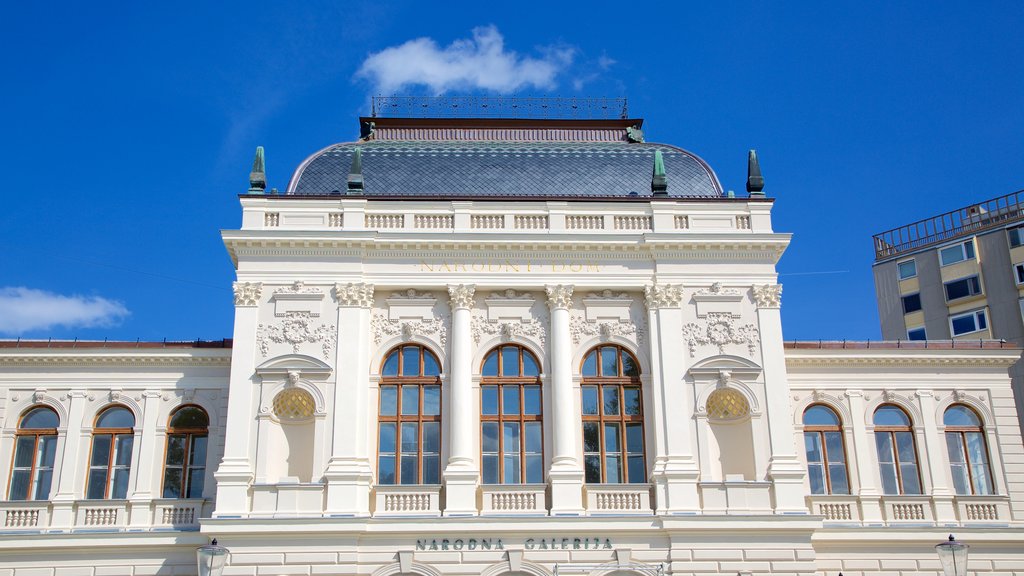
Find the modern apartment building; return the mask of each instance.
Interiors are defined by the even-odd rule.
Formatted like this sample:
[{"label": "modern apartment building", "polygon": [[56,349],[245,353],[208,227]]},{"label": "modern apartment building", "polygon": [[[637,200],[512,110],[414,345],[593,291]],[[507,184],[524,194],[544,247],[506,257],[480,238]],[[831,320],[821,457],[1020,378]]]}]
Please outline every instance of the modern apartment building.
[{"label": "modern apartment building", "polygon": [[[874,277],[883,339],[924,341],[1000,339],[1017,346],[1024,343],[1024,197],[1022,190],[882,232],[873,237],[875,250]],[[1024,366],[1019,364],[1011,370],[1018,403],[1018,415],[1024,422],[1024,387]]]}]

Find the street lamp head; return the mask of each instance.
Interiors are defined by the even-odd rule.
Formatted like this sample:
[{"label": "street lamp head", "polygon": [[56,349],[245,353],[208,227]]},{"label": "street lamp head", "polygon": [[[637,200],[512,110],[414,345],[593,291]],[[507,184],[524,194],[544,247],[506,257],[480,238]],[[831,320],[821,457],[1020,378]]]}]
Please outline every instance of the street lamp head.
[{"label": "street lamp head", "polygon": [[967,570],[967,563],[968,545],[956,541],[953,535],[950,533],[948,540],[935,546],[945,576],[966,576]]},{"label": "street lamp head", "polygon": [[228,550],[217,544],[217,540],[213,539],[211,544],[200,547],[196,550],[198,569],[198,576],[220,576],[226,563],[228,556]]}]

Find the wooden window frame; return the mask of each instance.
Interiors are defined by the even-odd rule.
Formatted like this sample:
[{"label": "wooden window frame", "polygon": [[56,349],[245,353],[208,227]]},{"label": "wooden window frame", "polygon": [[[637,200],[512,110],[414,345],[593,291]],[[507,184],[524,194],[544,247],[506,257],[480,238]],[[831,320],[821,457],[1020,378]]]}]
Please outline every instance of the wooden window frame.
[{"label": "wooden window frame", "polygon": [[[842,419],[836,410],[826,404],[816,403],[808,406],[804,409],[801,420],[804,434],[817,434],[821,448],[826,492],[822,494],[812,494],[812,496],[833,495],[831,472],[829,464],[827,443],[825,437],[825,432],[838,432],[842,447],[844,471],[846,475],[847,495],[853,492],[850,480],[849,461]],[[829,410],[835,417],[838,423],[837,425],[806,425],[803,419],[807,411],[816,406],[821,406]]]},{"label": "wooden window frame", "polygon": [[[95,445],[95,439],[99,436],[107,435],[111,436],[109,453],[106,468],[107,474],[104,486],[104,495],[102,500],[109,500],[113,482],[114,460],[116,453],[116,440],[118,436],[126,435],[133,438],[132,445],[132,453],[135,449],[134,434],[134,426],[137,422],[134,412],[126,406],[121,404],[114,404],[105,407],[98,412],[94,419],[87,465],[87,471],[85,495],[88,500],[91,472],[94,467],[92,463],[92,455]],[[98,421],[103,414],[115,408],[121,408],[128,411],[132,415],[133,421],[133,426],[129,428],[97,428]],[[129,483],[131,476],[131,454],[128,467]]]},{"label": "wooden window frame", "polygon": [[[190,481],[191,476],[190,471],[199,466],[190,466],[189,461],[192,451],[194,438],[203,437],[207,438],[207,457],[209,453],[209,413],[200,406],[195,404],[185,404],[175,409],[169,416],[166,436],[164,457],[163,476],[161,480],[161,497],[167,498],[164,493],[166,478],[166,472],[168,468],[167,458],[169,451],[172,436],[185,436],[185,443],[182,463],[180,467],[182,471],[182,485],[181,495],[176,499],[189,499],[188,493],[192,483]],[[171,423],[178,413],[189,408],[194,408],[203,412],[207,419],[207,426],[202,428],[174,428]],[[204,476],[206,472],[206,462],[201,466]],[[193,498],[202,498],[201,494]]]},{"label": "wooden window frame", "polygon": [[[443,392],[440,375],[442,371],[439,357],[426,346],[415,343],[403,343],[389,350],[382,360],[380,369],[381,379],[379,387],[392,386],[397,387],[397,394],[395,415],[381,415],[382,403],[378,402],[377,442],[377,470],[379,483],[380,449],[380,423],[395,423],[395,465],[394,469],[395,481],[392,485],[402,485],[401,478],[401,431],[403,423],[417,423],[417,459],[416,484],[403,484],[407,485],[422,485],[423,481],[424,440],[423,424],[433,422],[438,423],[438,482],[442,481],[443,464],[441,460],[443,445]],[[402,415],[402,386],[419,386],[417,415]],[[407,346],[419,348],[419,376],[403,376],[405,359],[404,350]],[[438,386],[438,414],[428,416],[423,414],[424,386]],[[384,365],[393,353],[398,353],[398,376],[384,376]],[[438,366],[439,376],[421,376],[424,372],[426,354],[432,355]]]},{"label": "wooden window frame", "polygon": [[[40,408],[48,410],[56,417],[59,425],[59,416],[53,408],[45,405],[34,405],[23,411],[18,421],[18,427],[15,433],[14,449],[11,458],[11,471],[7,488],[8,499],[10,500],[15,470],[15,466],[19,443],[19,438],[33,436],[32,458],[29,475],[28,489],[25,501],[36,501],[35,495],[32,490],[38,471],[36,463],[40,449],[39,445],[41,437],[52,437],[56,440],[58,436],[57,428],[23,429],[24,418],[30,413]],[[49,497],[50,488],[46,492]],[[51,485],[53,480],[51,476]]]},{"label": "wooden window frame", "polygon": [[[605,424],[618,424],[621,431],[620,442],[620,455],[622,459],[622,476],[619,484],[640,484],[648,482],[646,452],[646,432],[643,388],[639,363],[635,355],[623,346],[615,344],[600,344],[590,349],[584,354],[579,367],[579,373],[583,375],[583,366],[590,355],[595,354],[597,376],[581,376],[580,392],[581,396],[582,441],[586,423],[595,421],[598,425],[601,478],[599,484],[607,484],[605,430]],[[644,476],[642,482],[629,482],[627,439],[627,424],[638,424],[642,427],[642,451]],[[583,389],[588,386],[596,386],[598,390],[598,414],[583,414],[582,398]],[[605,386],[617,388],[619,407],[619,415],[604,415],[604,390]],[[617,350],[615,376],[604,376],[600,355],[603,348],[613,348]],[[640,397],[640,415],[626,415],[624,393],[625,388],[636,388]],[[623,376],[622,355],[628,355],[632,360],[637,371],[637,376]],[[581,445],[585,460],[586,456],[585,446]]]},{"label": "wooden window frame", "polygon": [[[518,484],[526,484],[526,422],[539,422],[541,429],[541,455],[542,467],[544,461],[543,388],[540,376],[543,372],[541,363],[530,350],[519,344],[501,344],[493,348],[484,357],[481,367],[480,420],[481,439],[480,446],[481,478],[484,459],[483,444],[483,427],[485,422],[494,422],[498,424],[498,484],[505,485],[504,423],[518,423],[520,431],[519,438],[519,468],[520,476]],[[541,394],[540,415],[525,415],[525,398],[524,389],[528,386],[537,386]],[[520,406],[519,415],[505,415],[503,390],[507,386],[516,386],[519,392]],[[483,409],[483,386],[496,386],[498,390],[498,415],[485,415]],[[503,350],[510,347],[518,349],[518,372],[521,376],[504,376],[504,357]],[[483,368],[491,354],[497,354],[498,372],[499,376],[483,376]],[[524,354],[528,354],[533,358],[538,370],[538,376],[524,376]]]},{"label": "wooden window frame", "polygon": [[[955,403],[947,407],[943,413],[943,420],[947,411],[955,407],[962,407],[972,412],[979,422],[979,426],[964,426],[944,425],[944,431],[945,435],[955,434],[958,439],[964,464],[967,470],[970,493],[965,495],[978,495],[987,496],[996,494],[995,478],[992,471],[991,454],[983,420],[978,412],[967,404]],[[986,457],[986,465],[990,482],[991,494],[978,494],[975,484],[975,477],[966,438],[968,433],[978,433],[984,442],[984,446]],[[952,462],[950,462],[950,468],[952,476]],[[956,490],[954,481],[953,489]]]},{"label": "wooden window frame", "polygon": [[[896,495],[905,495],[902,467],[902,462],[899,458],[898,446],[896,440],[896,433],[901,432],[909,433],[914,451],[914,464],[917,471],[917,480],[921,493],[912,495],[916,496],[923,494],[923,485],[920,470],[920,458],[913,426],[913,421],[909,414],[901,407],[895,404],[887,403],[878,406],[874,411],[872,420],[875,435],[886,434],[893,456],[893,463],[895,467],[898,491]],[[874,418],[878,411],[886,407],[892,407],[898,409],[906,417],[909,424],[905,426],[881,425],[874,424]],[[882,488],[884,494],[884,481]],[[878,465],[881,466],[881,460]]]}]

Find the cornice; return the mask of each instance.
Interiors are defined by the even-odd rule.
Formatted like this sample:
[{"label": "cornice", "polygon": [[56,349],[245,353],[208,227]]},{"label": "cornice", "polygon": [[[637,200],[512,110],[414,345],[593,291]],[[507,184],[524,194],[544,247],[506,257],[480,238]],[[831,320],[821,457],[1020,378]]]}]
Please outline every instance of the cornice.
[{"label": "cornice", "polygon": [[155,366],[162,367],[229,367],[231,362],[231,348],[214,352],[205,351],[201,354],[185,354],[178,351],[171,353],[142,352],[138,353],[120,353],[106,350],[92,354],[79,351],[71,352],[50,350],[5,352],[0,353],[0,366],[32,366],[51,365],[57,367],[92,367],[96,366],[117,367]]},{"label": "cornice", "polygon": [[918,350],[908,350],[900,351],[890,350],[875,352],[864,350],[855,350],[839,353],[835,350],[819,351],[795,350],[785,350],[786,365],[812,367],[859,366],[886,366],[894,368],[904,368],[911,366],[939,365],[943,366],[986,367],[1007,369],[1020,359],[1021,350],[940,350],[925,352]]}]

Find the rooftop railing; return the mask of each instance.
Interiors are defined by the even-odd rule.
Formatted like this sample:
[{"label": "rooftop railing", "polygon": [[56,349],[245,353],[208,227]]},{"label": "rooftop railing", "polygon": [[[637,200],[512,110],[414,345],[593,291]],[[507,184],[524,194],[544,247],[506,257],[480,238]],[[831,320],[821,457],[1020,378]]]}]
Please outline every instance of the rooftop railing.
[{"label": "rooftop railing", "polygon": [[372,117],[410,118],[499,118],[522,119],[576,119],[591,120],[600,119],[611,120],[628,118],[627,98],[569,98],[547,97],[497,97],[459,96],[438,97],[422,96],[374,96],[372,100]]},{"label": "rooftop railing", "polygon": [[1024,189],[999,197],[880,233],[873,236],[877,261],[944,242],[958,237],[970,235],[1018,220],[1024,219],[1024,205],[1021,201]]}]

